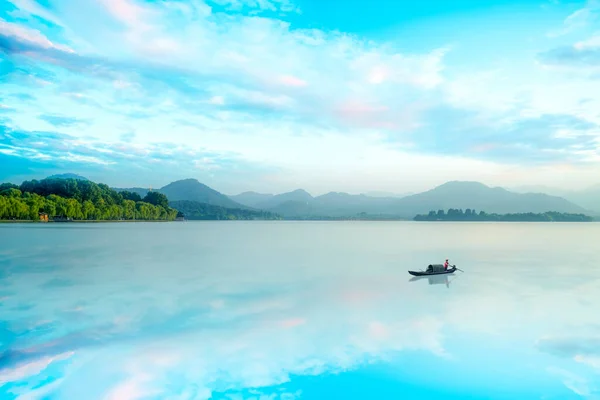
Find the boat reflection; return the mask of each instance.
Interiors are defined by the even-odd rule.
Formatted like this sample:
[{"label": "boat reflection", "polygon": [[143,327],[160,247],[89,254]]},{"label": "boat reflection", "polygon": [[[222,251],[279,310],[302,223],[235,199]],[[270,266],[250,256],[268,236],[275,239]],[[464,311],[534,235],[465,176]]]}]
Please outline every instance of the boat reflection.
[{"label": "boat reflection", "polygon": [[445,284],[447,288],[449,288],[450,282],[455,279],[457,275],[452,274],[453,279],[449,279],[448,280],[449,274],[442,274],[440,275],[418,276],[412,277],[409,281],[409,282],[413,282],[425,279],[427,279],[430,285],[441,284]]}]

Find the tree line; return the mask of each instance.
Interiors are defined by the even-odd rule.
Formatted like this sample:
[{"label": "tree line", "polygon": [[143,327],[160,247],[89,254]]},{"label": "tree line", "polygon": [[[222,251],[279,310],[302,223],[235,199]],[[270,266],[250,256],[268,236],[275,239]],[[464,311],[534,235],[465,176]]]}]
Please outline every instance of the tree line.
[{"label": "tree line", "polygon": [[170,205],[180,211],[180,216],[184,216],[187,220],[278,220],[283,219],[278,215],[270,212],[259,210],[235,209],[193,201],[183,200],[170,202]]},{"label": "tree line", "polygon": [[431,211],[426,215],[419,214],[414,217],[414,221],[493,221],[516,222],[588,222],[593,221],[592,217],[582,214],[563,213],[557,212],[531,213],[515,213],[499,214],[493,213],[489,214],[483,211],[477,213],[476,210],[468,209],[464,211],[461,209],[451,209],[446,212],[443,210]]},{"label": "tree line", "polygon": [[50,220],[57,218],[79,220],[174,220],[178,211],[168,206],[168,199],[164,194],[156,192],[150,192],[142,199],[138,194],[127,192],[117,192],[106,185],[84,180],[68,179],[54,179],[48,178],[41,180],[32,180],[23,182],[20,186],[9,183],[0,184],[0,219],[31,220],[39,220],[40,213],[46,213]]}]

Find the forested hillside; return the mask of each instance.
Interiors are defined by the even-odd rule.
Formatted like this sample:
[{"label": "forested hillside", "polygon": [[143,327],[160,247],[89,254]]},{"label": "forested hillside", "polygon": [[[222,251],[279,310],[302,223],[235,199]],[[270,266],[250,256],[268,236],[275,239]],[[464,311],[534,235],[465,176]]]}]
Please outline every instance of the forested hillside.
[{"label": "forested hillside", "polygon": [[90,181],[77,179],[62,179],[46,178],[48,179],[25,181],[19,186],[8,183],[0,184],[0,219],[31,220],[39,220],[41,212],[47,214],[49,219],[95,220],[174,220],[178,212],[168,206],[168,199],[162,193],[150,192],[143,199],[138,196],[127,193],[119,193],[104,184],[98,184]]}]

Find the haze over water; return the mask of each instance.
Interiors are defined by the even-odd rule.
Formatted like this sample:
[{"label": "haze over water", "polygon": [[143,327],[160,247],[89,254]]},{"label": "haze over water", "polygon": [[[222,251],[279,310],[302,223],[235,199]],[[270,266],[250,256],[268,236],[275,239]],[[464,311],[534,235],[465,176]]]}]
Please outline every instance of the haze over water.
[{"label": "haze over water", "polygon": [[[598,264],[599,223],[581,223],[256,222],[124,223],[100,224],[0,224],[0,399],[9,399],[342,399],[388,398],[553,399],[600,398],[600,268]],[[435,279],[412,279],[407,270],[418,270],[447,259],[466,272]]]}]

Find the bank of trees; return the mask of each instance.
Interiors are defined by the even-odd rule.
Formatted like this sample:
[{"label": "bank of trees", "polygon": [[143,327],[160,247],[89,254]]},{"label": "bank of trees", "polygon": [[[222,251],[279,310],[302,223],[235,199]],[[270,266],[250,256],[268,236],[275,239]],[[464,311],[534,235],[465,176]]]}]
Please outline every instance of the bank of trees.
[{"label": "bank of trees", "polygon": [[426,215],[418,215],[414,217],[414,221],[486,221],[519,222],[591,222],[593,218],[583,214],[576,214],[555,212],[533,213],[527,213],[489,214],[483,211],[477,212],[471,209],[461,210],[463,209],[450,209],[446,212],[443,210],[431,211]]},{"label": "bank of trees", "polygon": [[51,221],[55,217],[78,220],[174,220],[178,212],[168,206],[168,200],[165,195],[155,192],[149,192],[145,198],[135,197],[117,192],[104,184],[97,184],[91,181],[71,179],[46,179],[26,181],[19,186],[10,184],[0,184],[0,219],[31,220],[38,220],[40,213],[46,213]]}]

